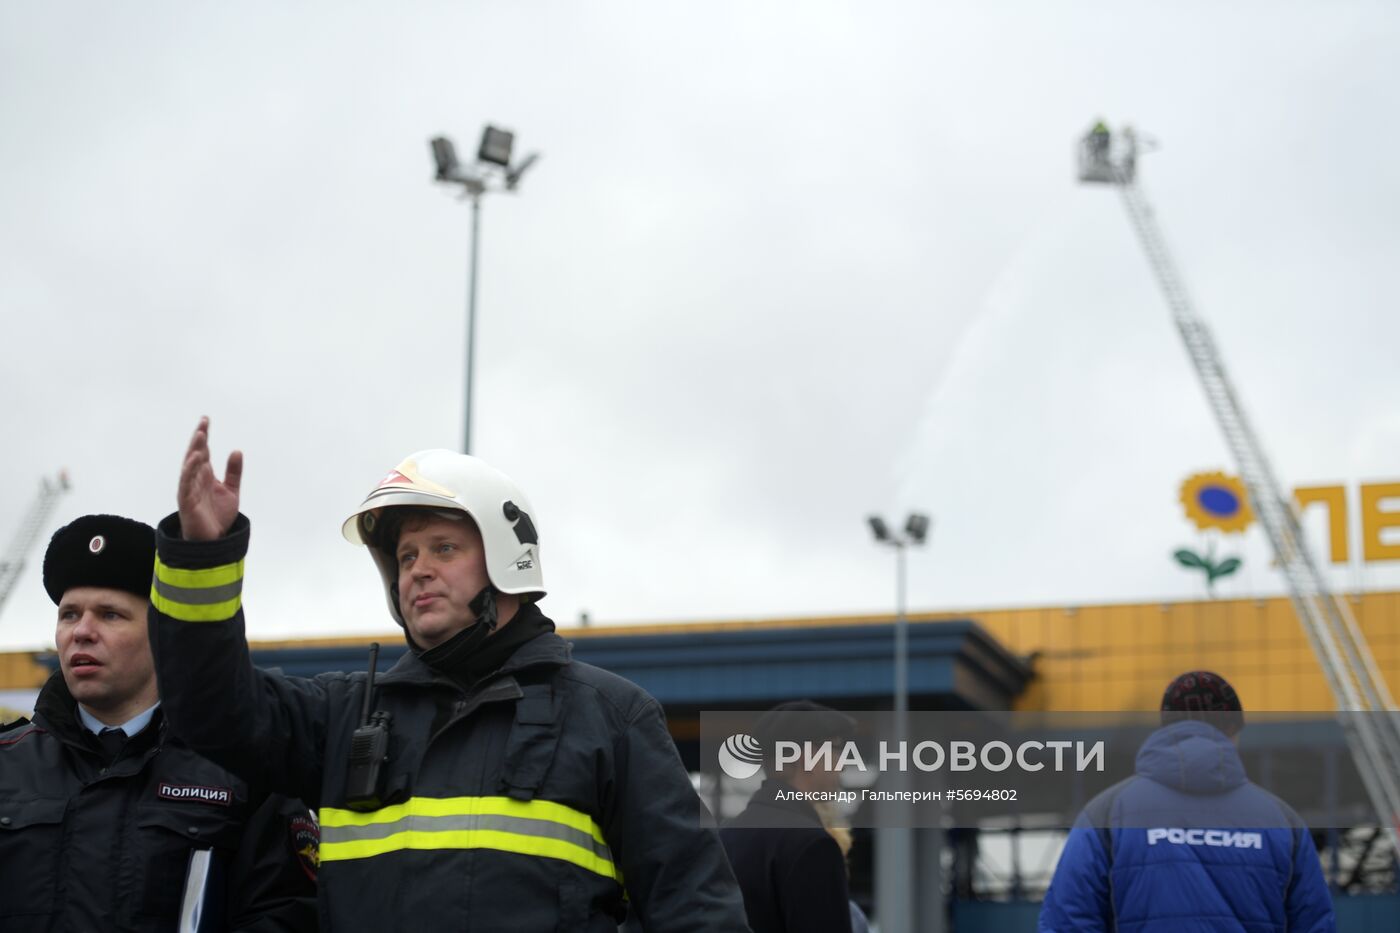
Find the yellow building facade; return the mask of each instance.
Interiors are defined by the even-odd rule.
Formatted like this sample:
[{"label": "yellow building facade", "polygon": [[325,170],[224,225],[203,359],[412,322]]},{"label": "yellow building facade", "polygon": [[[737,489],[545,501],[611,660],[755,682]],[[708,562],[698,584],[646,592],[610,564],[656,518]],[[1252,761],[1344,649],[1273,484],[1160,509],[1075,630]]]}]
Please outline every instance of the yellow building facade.
[{"label": "yellow building facade", "polygon": [[[1028,660],[1035,675],[1015,704],[1019,710],[1072,711],[1155,710],[1165,686],[1175,675],[1194,668],[1218,671],[1234,685],[1247,710],[1285,712],[1329,711],[1335,706],[1310,645],[1287,597],[1261,598],[1004,609],[910,614],[911,624],[971,618],[1013,654]],[[1389,685],[1400,683],[1400,592],[1376,592],[1345,597]],[[582,640],[658,632],[672,634],[740,628],[817,628],[858,624],[890,624],[891,616],[883,615],[569,628],[559,630],[566,638]],[[49,672],[33,652],[0,654],[0,690],[33,690],[41,686]],[[369,644],[372,636],[258,643],[259,647],[274,648]],[[379,640],[397,640],[398,632],[386,632]]]}]

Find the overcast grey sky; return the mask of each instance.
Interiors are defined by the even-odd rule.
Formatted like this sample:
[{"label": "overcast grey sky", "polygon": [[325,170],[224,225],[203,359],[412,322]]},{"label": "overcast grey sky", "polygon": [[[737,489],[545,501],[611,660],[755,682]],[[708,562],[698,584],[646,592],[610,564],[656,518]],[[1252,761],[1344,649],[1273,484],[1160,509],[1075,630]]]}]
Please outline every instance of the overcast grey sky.
[{"label": "overcast grey sky", "polygon": [[[890,611],[893,558],[870,542],[863,516],[919,508],[936,516],[932,544],[911,558],[910,605],[924,609],[1190,597],[1202,590],[1168,555],[1200,540],[1175,499],[1185,475],[1231,464],[1115,195],[1074,184],[1073,141],[1097,115],[1134,124],[1163,144],[1142,162],[1144,184],[1282,478],[1295,483],[1400,479],[1400,329],[1393,258],[1400,253],[1400,132],[1394,121],[1400,10],[1386,3],[590,3],[272,3],[7,4],[0,8],[0,378],[4,407],[0,542],[8,539],[41,476],[67,466],[75,483],[48,530],[83,512],[111,511],[155,520],[171,510],[181,451],[199,414],[211,415],[216,459],[236,445],[247,453],[244,504],[255,526],[244,602],[254,636],[287,637],[384,630],[390,623],[369,558],[340,539],[339,524],[386,471],[414,449],[460,446],[469,207],[432,182],[427,138],[447,132],[466,154],[487,120],[517,131],[517,146],[545,154],[515,197],[492,196],[483,208],[475,451],[526,487],[537,509],[550,612],[557,620],[644,621]],[[39,581],[42,541],[0,620],[0,646],[43,645],[54,615]],[[1278,591],[1258,528],[1230,543],[1247,561],[1223,594]],[[1397,586],[1394,566],[1341,571],[1339,585]]]}]

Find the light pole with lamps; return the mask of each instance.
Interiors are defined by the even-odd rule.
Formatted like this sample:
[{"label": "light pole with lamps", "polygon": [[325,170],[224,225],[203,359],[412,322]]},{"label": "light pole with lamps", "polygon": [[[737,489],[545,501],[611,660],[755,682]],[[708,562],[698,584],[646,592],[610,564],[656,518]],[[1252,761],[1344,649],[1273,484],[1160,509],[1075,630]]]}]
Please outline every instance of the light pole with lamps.
[{"label": "light pole with lamps", "polygon": [[920,513],[909,513],[902,534],[892,533],[882,517],[873,515],[868,518],[868,523],[877,542],[894,548],[897,556],[896,586],[895,675],[894,697],[896,722],[895,727],[900,738],[904,737],[908,707],[908,639],[906,609],[906,552],[908,547],[924,545],[931,525],[929,517]]},{"label": "light pole with lamps", "polygon": [[476,308],[480,205],[482,196],[489,190],[515,191],[523,174],[540,156],[532,152],[513,166],[510,161],[514,134],[489,125],[484,128],[474,165],[464,166],[458,161],[452,141],[444,136],[432,138],[430,144],[436,167],[435,181],[461,185],[472,202],[472,226],[469,273],[466,355],[464,439],[463,453],[471,453],[474,364],[474,339]]},{"label": "light pole with lamps", "polygon": [[[894,548],[896,555],[896,605],[894,671],[894,742],[905,742],[908,737],[908,625],[906,609],[907,569],[907,549],[925,543],[931,524],[930,518],[922,513],[910,512],[901,533],[893,532],[880,515],[870,515],[867,520],[876,542]],[[877,870],[877,912],[882,930],[888,933],[909,933],[913,930],[914,896],[911,872],[914,853],[910,827],[894,827],[879,831],[878,854],[886,859],[886,866]],[[904,789],[904,773],[898,772],[899,789]],[[884,890],[879,890],[881,878],[885,880]]]}]

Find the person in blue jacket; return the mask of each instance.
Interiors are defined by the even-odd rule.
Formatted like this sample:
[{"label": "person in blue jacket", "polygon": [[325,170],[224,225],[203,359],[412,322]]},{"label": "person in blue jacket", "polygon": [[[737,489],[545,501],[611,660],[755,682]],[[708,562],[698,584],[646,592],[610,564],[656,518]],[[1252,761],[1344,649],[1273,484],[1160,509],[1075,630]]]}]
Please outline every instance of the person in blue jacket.
[{"label": "person in blue jacket", "polygon": [[1180,675],[1168,687],[1162,702],[1163,727],[1150,736],[1136,755],[1135,775],[1098,795],[1086,807],[1068,837],[1038,919],[1040,931],[1229,931],[1311,933],[1336,930],[1334,910],[1315,846],[1303,821],[1287,804],[1247,779],[1235,742],[1245,722],[1239,697],[1223,677],[1203,670]]}]

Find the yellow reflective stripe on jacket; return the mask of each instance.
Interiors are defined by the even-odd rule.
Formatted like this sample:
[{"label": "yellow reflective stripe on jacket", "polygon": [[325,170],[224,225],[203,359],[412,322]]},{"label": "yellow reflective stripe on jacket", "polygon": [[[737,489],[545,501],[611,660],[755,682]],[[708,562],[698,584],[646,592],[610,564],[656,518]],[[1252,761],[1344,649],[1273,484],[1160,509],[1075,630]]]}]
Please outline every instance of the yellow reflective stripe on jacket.
[{"label": "yellow reflective stripe on jacket", "polygon": [[561,824],[588,834],[599,844],[606,844],[599,827],[588,815],[556,802],[540,800],[523,801],[501,796],[463,796],[447,798],[414,797],[403,803],[368,812],[329,808],[321,809],[321,823],[323,827],[362,826],[395,822],[407,816],[493,815],[544,820]]},{"label": "yellow reflective stripe on jacket", "polygon": [[211,568],[199,569],[174,568],[163,564],[157,554],[151,592],[151,603],[158,611],[174,619],[191,622],[218,621],[230,618],[240,609],[243,571],[243,561]]},{"label": "yellow reflective stripe on jacket", "polygon": [[450,798],[412,798],[407,802],[366,813],[325,807],[320,813],[322,831],[321,862],[365,858],[403,850],[466,849],[489,849],[562,860],[621,883],[620,875],[599,827],[588,815],[551,801],[520,801],[504,797],[458,797]]}]

